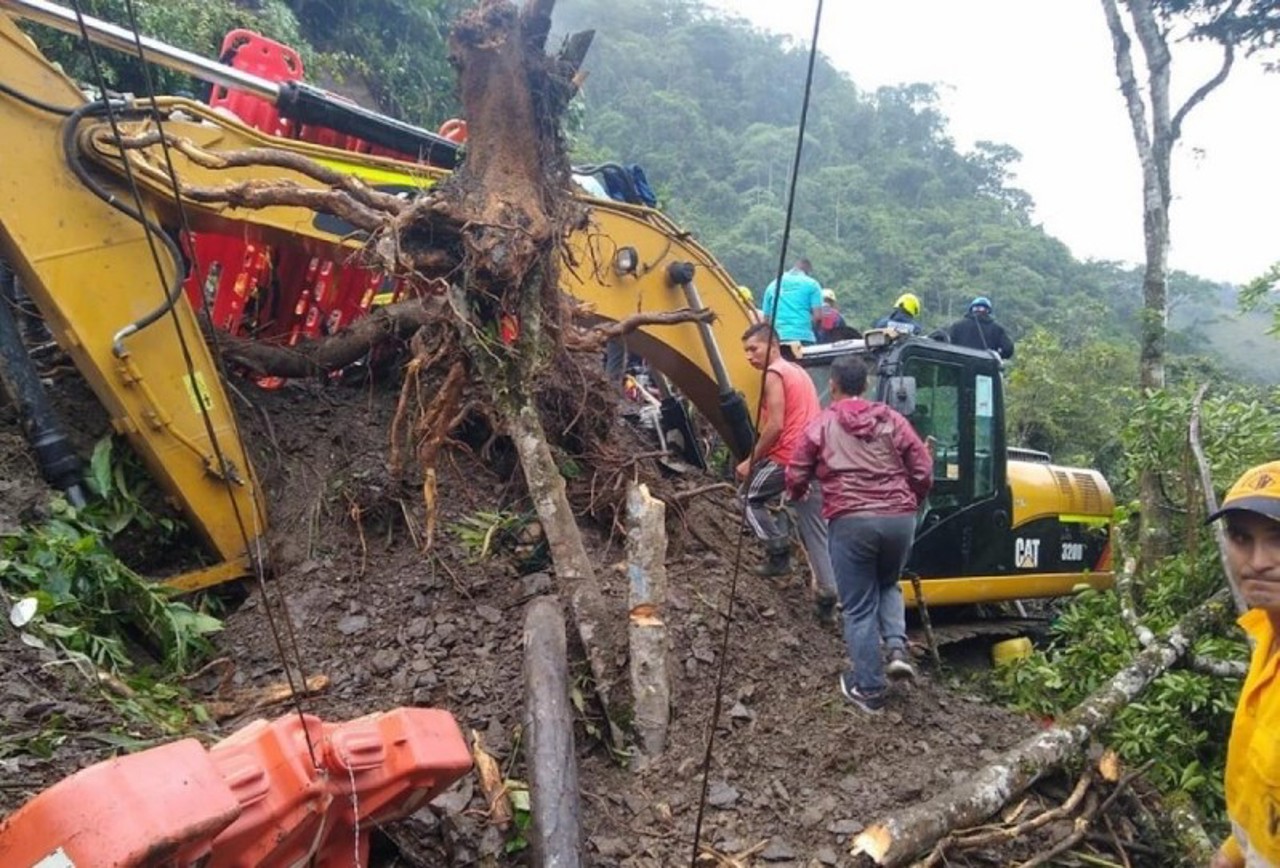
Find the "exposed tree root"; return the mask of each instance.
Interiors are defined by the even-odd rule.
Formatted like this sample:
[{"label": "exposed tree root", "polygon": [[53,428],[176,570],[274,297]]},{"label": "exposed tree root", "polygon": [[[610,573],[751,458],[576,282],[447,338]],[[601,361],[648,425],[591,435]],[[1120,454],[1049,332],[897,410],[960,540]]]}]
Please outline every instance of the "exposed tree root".
[{"label": "exposed tree root", "polygon": [[429,296],[403,301],[377,309],[336,334],[317,340],[304,342],[291,346],[266,343],[215,332],[215,339],[226,361],[258,373],[291,378],[302,378],[318,376],[342,369],[363,357],[376,346],[386,341],[407,339],[423,326],[440,320],[445,315],[441,299]]}]

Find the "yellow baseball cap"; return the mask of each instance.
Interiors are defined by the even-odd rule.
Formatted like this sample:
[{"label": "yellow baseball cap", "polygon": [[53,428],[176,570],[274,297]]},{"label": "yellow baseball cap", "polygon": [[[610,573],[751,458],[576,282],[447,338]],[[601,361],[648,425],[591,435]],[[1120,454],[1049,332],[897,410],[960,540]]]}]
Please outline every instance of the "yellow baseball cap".
[{"label": "yellow baseball cap", "polygon": [[1206,521],[1212,521],[1231,511],[1238,510],[1250,511],[1280,521],[1280,461],[1273,461],[1250,468],[1234,483],[1225,496],[1219,509],[1209,516]]}]

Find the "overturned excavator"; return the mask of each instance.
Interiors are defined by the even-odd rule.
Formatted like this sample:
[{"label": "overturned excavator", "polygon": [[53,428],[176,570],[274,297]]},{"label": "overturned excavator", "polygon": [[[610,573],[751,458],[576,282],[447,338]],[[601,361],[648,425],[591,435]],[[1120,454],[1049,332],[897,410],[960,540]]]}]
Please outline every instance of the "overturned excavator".
[{"label": "overturned excavator", "polygon": [[[250,575],[267,516],[215,359],[198,324],[197,311],[221,331],[287,346],[340,331],[379,306],[426,290],[369,268],[356,256],[368,238],[356,221],[299,205],[250,207],[255,182],[288,181],[319,196],[343,178],[357,178],[376,194],[410,198],[431,187],[458,162],[465,125],[452,122],[436,134],[377,114],[304,84],[301,59],[287,47],[246,31],[230,34],[216,63],[99,21],[83,20],[93,40],[194,75],[214,85],[208,103],[187,99],[91,101],[40,53],[13,20],[20,16],[79,34],[81,18],[44,0],[0,0],[0,125],[8,132],[0,184],[0,277],[11,304],[0,304],[0,378],[23,410],[25,425],[49,480],[74,494],[79,484],[78,463],[47,406],[12,310],[26,296],[134,449],[209,547],[209,564],[167,581],[189,591]],[[955,604],[1062,595],[1081,585],[1109,585],[1112,495],[1097,471],[1053,466],[1048,457],[1010,448],[1005,441],[1003,392],[998,359],[944,343],[874,331],[862,338],[806,349],[801,360],[823,390],[826,366],[841,353],[863,354],[872,365],[874,397],[892,403],[935,443],[935,488],[922,512],[913,562],[928,603]],[[690,236],[653,207],[578,193],[590,219],[570,236],[561,289],[598,319],[620,321],[637,313],[712,308],[714,321],[645,326],[628,336],[628,345],[662,376],[661,425],[687,448],[696,449],[684,409],[694,407],[737,456],[749,450],[761,382],[738,348],[751,316],[728,273]],[[232,185],[246,192],[240,201],[214,201],[207,192]],[[268,150],[277,156],[267,163],[245,158]],[[156,118],[173,147],[164,148]]]}]

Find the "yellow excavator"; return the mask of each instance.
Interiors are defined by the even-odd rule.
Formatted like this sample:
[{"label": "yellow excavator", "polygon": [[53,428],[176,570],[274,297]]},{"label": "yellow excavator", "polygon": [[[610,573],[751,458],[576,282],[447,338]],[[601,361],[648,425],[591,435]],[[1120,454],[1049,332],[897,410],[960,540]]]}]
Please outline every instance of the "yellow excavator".
[{"label": "yellow excavator", "polygon": [[[205,290],[233,282],[221,327],[245,323],[273,278],[290,340],[335,330],[404,288],[395,281],[345,266],[364,239],[341,220],[297,206],[244,207],[204,201],[189,191],[260,179],[291,181],[303,189],[327,189],[311,176],[285,166],[239,165],[200,157],[272,148],[401,195],[414,196],[444,177],[457,160],[457,142],[341,101],[299,81],[272,80],[234,66],[213,62],[40,0],[0,0],[0,129],[7,131],[0,178],[0,277],[13,299],[25,293],[147,467],[209,547],[213,563],[167,581],[187,591],[247,576],[266,528],[266,511],[213,355],[204,340],[191,302],[215,304]],[[801,361],[822,388],[830,359],[849,352],[866,356],[874,366],[874,396],[897,407],[935,441],[935,490],[924,510],[912,563],[930,604],[968,603],[1063,595],[1084,582],[1099,588],[1110,584],[1111,493],[1100,473],[1052,465],[1047,458],[1005,444],[1003,394],[998,360],[941,342],[873,332],[863,338],[807,349]],[[606,321],[641,312],[712,307],[714,322],[642,327],[627,343],[708,421],[738,456],[750,448],[760,377],[741,356],[740,337],[753,320],[729,274],[692,237],[653,208],[578,193],[591,214],[588,225],[570,236],[562,289]],[[250,95],[272,107],[270,133],[249,125],[222,109],[190,99],[91,101],[41,54],[14,22],[23,17],[132,53],[211,82],[216,96]],[[79,484],[76,458],[49,412],[18,330],[5,322],[0,313],[0,380],[24,412],[24,424],[49,479],[72,493]],[[191,146],[164,151],[158,143],[122,149],[120,140],[155,133],[157,112],[167,135]],[[211,242],[190,273],[179,243],[232,238],[224,248]],[[360,292],[332,292],[339,280],[364,281]],[[296,287],[284,294],[277,285],[291,274]],[[674,395],[663,403],[675,412],[682,404]],[[348,307],[320,302],[342,296]]]}]

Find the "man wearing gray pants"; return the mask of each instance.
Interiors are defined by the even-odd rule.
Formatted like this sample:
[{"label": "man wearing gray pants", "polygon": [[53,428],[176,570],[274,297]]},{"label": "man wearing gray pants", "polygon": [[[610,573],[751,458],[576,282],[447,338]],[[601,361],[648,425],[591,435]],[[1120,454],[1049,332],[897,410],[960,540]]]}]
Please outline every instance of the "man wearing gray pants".
[{"label": "man wearing gray pants", "polygon": [[905,604],[898,583],[913,540],[916,509],[931,488],[933,463],[927,448],[905,418],[886,405],[862,400],[868,373],[864,362],[850,355],[836,360],[830,368],[831,404],[808,427],[794,449],[786,471],[787,492],[797,501],[806,496],[815,477],[821,483],[823,514],[828,520],[828,542],[842,606],[844,637],[852,668],[841,675],[839,687],[848,700],[866,712],[877,713],[884,708],[887,685],[881,643],[889,650],[888,676],[915,677],[906,649]]},{"label": "man wearing gray pants", "polygon": [[[737,476],[744,481],[743,495],[746,502],[748,524],[765,546],[766,562],[757,572],[764,576],[782,576],[791,573],[790,542],[787,534],[780,530],[769,508],[784,491],[785,467],[806,426],[820,414],[821,408],[815,385],[802,368],[782,357],[777,336],[768,323],[757,323],[743,335],[744,351],[751,365],[764,373],[764,397],[758,437],[751,454],[736,467]],[[819,615],[828,618],[834,608],[836,591],[829,553],[826,522],[822,513],[821,492],[816,490],[793,501],[800,533],[814,573],[817,586]]]}]

